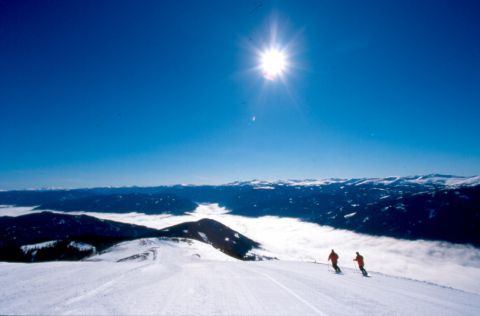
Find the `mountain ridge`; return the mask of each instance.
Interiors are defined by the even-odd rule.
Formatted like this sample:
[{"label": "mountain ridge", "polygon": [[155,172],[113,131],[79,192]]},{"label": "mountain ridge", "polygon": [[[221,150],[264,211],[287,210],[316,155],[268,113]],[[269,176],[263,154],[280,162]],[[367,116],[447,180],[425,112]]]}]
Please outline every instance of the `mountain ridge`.
[{"label": "mountain ridge", "polygon": [[243,260],[252,260],[257,259],[248,255],[249,250],[260,247],[260,244],[222,224],[211,219],[203,219],[196,222],[187,222],[160,230],[143,226],[100,219],[85,215],[74,215],[46,212],[42,212],[12,217],[8,216],[0,217],[0,260],[27,262],[62,260],[78,260],[106,249],[121,242],[135,239],[156,237],[181,238],[191,238],[209,244],[232,257]]},{"label": "mountain ridge", "polygon": [[186,215],[194,210],[201,203],[216,203],[229,210],[232,214],[251,217],[269,216],[292,217],[310,222],[377,236],[388,236],[398,238],[436,240],[480,246],[480,183],[480,176],[464,177],[434,174],[420,176],[376,178],[312,180],[287,180],[280,182],[272,182],[256,180],[248,182],[238,182],[225,185],[204,185],[188,186],[184,185],[153,187],[105,188],[47,191],[14,191],[0,192],[0,204],[23,205],[36,205],[37,209],[65,211],[115,212],[113,213],[136,212],[152,214]]}]

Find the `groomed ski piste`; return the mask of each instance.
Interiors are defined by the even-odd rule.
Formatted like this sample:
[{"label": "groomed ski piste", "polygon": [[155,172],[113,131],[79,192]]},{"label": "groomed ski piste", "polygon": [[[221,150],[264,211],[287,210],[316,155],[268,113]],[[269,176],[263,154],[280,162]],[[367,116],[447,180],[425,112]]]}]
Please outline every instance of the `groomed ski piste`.
[{"label": "groomed ski piste", "polygon": [[[160,228],[188,220],[206,217],[214,218],[262,243],[266,247],[258,254],[275,255],[282,260],[254,261],[240,261],[232,258],[205,243],[187,239],[176,240],[164,239],[140,239],[121,243],[102,253],[77,262],[14,263],[0,262],[0,314],[59,315],[328,315],[480,315],[480,296],[478,288],[478,262],[465,263],[466,259],[478,258],[478,250],[428,242],[413,242],[357,235],[284,218],[246,218],[230,215],[228,211],[215,205],[203,205],[193,214],[186,216],[149,216],[142,214],[94,214],[97,216]],[[370,277],[363,277],[354,267],[352,250],[357,248],[358,244],[364,244],[360,251],[365,257]],[[336,275],[326,263],[327,248],[335,243],[343,273]],[[13,216],[32,212],[27,208],[5,208],[3,213]],[[381,247],[393,249],[392,257]],[[392,265],[395,260],[404,262],[396,266]],[[421,268],[425,270],[424,278],[420,273]],[[457,269],[457,273],[444,274]]]},{"label": "groomed ski piste", "polygon": [[142,239],[119,244],[106,253],[94,256],[83,262],[55,262],[28,264],[10,263],[0,263],[0,281],[2,285],[0,300],[0,314],[97,315],[216,315],[220,314],[229,315],[480,315],[480,295],[421,282],[374,273],[367,279],[353,269],[344,269],[344,273],[338,275],[331,272],[327,265],[304,262],[278,261],[242,262],[231,258],[204,243],[189,240],[175,241],[152,239]]}]

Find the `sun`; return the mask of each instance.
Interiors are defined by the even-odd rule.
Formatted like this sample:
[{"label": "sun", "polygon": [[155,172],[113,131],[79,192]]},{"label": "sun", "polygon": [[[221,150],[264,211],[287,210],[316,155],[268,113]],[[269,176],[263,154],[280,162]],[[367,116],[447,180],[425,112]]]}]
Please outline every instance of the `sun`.
[{"label": "sun", "polygon": [[287,65],[287,58],[286,53],[278,49],[272,49],[265,50],[261,55],[261,67],[264,77],[269,80],[274,80],[278,77],[282,75],[286,69]]}]

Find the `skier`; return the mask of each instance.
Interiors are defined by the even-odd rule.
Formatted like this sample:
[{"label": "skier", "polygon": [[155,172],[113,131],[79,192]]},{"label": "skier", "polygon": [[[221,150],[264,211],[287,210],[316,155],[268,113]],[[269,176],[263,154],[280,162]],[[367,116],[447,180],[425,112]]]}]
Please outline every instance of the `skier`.
[{"label": "skier", "polygon": [[341,271],[337,264],[338,260],[339,257],[337,253],[335,253],[333,249],[332,250],[327,260],[332,262],[332,266],[334,269],[336,273],[341,273]]},{"label": "skier", "polygon": [[357,261],[359,268],[361,271],[363,276],[368,276],[368,274],[366,270],[364,268],[364,260],[363,256],[358,253],[360,252],[356,252],[356,258],[352,260],[355,261]]}]

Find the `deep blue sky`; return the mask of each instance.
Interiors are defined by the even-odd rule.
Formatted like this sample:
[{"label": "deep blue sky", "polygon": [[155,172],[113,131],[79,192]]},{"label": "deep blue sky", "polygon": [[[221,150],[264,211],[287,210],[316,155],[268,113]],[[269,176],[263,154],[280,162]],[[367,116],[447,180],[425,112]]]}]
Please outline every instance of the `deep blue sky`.
[{"label": "deep blue sky", "polygon": [[[480,174],[480,7],[479,1],[184,1],[5,1],[0,2],[0,189],[39,187],[76,187],[114,185],[148,185],[182,183],[217,183],[256,178],[268,179],[381,176],[438,173],[465,175]],[[288,45],[290,67],[283,80],[268,81],[255,68],[259,63],[255,52],[271,40],[271,29],[275,24],[277,31],[277,45]]]}]

